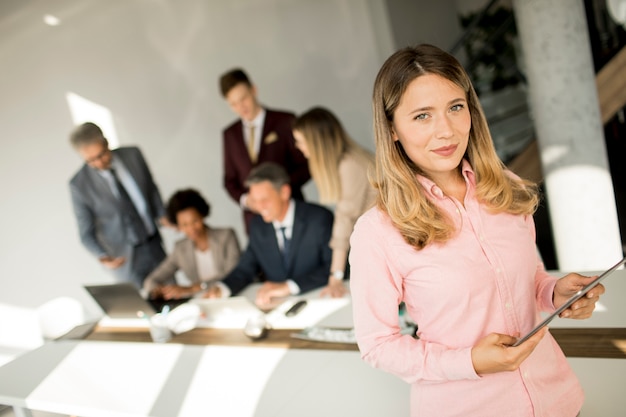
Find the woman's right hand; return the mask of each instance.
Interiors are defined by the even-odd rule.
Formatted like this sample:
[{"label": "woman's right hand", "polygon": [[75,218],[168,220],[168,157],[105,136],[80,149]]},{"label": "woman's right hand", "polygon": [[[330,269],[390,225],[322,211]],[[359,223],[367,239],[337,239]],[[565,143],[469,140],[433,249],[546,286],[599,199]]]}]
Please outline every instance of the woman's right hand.
[{"label": "woman's right hand", "polygon": [[176,285],[164,285],[160,289],[162,296],[165,300],[179,299],[193,296],[193,289],[192,287]]},{"label": "woman's right hand", "polygon": [[331,277],[327,286],[322,289],[320,293],[320,297],[328,296],[332,298],[340,298],[347,294],[348,290],[342,281],[338,281],[337,279]]},{"label": "woman's right hand", "polygon": [[149,298],[154,299],[162,298],[163,296],[162,290],[162,286],[158,286],[150,290],[149,294]]},{"label": "woman's right hand", "polygon": [[502,334],[494,333],[488,335],[482,339],[472,348],[471,353],[472,363],[477,374],[485,374],[517,370],[521,364],[534,350],[547,331],[547,327],[546,326],[523,343],[516,347],[511,346],[517,341],[516,337]]},{"label": "woman's right hand", "polygon": [[213,285],[203,293],[202,297],[205,298],[221,298],[222,292],[219,286],[215,285]]},{"label": "woman's right hand", "polygon": [[110,269],[116,269],[120,267],[124,264],[126,260],[125,257],[118,257],[114,258],[109,256],[103,256],[105,257],[100,257],[99,260],[104,266]]}]

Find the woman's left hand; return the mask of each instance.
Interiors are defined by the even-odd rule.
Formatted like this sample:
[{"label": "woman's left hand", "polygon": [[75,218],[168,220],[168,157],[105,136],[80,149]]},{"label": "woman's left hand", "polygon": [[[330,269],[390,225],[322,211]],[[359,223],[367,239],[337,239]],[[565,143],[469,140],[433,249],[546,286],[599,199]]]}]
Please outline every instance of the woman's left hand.
[{"label": "woman's left hand", "polygon": [[[570,273],[557,281],[553,294],[553,302],[555,307],[558,308],[564,304],[568,299],[596,278],[596,276],[588,277],[575,273]],[[593,288],[584,296],[578,300],[558,316],[563,318],[584,319],[591,317],[592,313],[601,294],[605,293],[605,288],[601,283]]]},{"label": "woman's left hand", "polygon": [[348,290],[342,281],[340,281],[330,276],[328,285],[322,289],[320,293],[320,297],[328,296],[332,298],[340,298],[347,294]]},{"label": "woman's left hand", "polygon": [[187,287],[176,285],[166,285],[161,288],[161,293],[164,299],[168,300],[185,298],[191,296],[193,292],[191,287]]}]

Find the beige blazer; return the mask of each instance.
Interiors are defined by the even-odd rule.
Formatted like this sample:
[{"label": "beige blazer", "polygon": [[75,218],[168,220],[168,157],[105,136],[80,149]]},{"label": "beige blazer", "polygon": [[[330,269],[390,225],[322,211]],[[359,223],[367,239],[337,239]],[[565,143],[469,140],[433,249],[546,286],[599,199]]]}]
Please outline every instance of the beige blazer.
[{"label": "beige blazer", "polygon": [[[191,282],[196,283],[200,282],[194,252],[195,247],[192,241],[187,238],[177,241],[172,252],[145,280],[143,287],[145,290],[150,291],[158,286],[171,281],[177,271],[181,270]],[[234,230],[231,228],[212,228],[205,226],[208,231],[210,248],[213,259],[218,272],[216,280],[221,280],[226,274],[232,270],[239,260],[240,252],[240,246]]]},{"label": "beige blazer", "polygon": [[338,249],[349,250],[349,240],[356,222],[359,217],[375,203],[376,192],[369,182],[368,173],[370,166],[373,166],[373,157],[369,158],[361,154],[355,153],[346,153],[339,163],[338,171],[341,185],[341,195],[336,205],[334,212],[334,222],[332,231],[332,235],[329,245],[333,250]]}]

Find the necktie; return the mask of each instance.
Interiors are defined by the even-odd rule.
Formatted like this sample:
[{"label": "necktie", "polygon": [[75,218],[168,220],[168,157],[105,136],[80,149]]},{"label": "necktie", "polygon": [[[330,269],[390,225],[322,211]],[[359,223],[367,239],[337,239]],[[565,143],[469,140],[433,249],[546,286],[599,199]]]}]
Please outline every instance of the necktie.
[{"label": "necktie", "polygon": [[110,169],[110,171],[114,180],[119,193],[119,198],[123,208],[123,218],[127,228],[131,235],[131,241],[136,244],[147,241],[149,236],[144,223],[136,207],[132,201],[127,191],[119,179],[114,169]]},{"label": "necktie", "polygon": [[248,138],[248,153],[250,158],[253,163],[255,163],[257,159],[257,156],[255,144],[255,126],[251,124],[248,128],[249,135]]},{"label": "necktie", "polygon": [[280,227],[280,231],[281,231],[283,239],[283,248],[282,253],[283,257],[283,261],[285,268],[287,267],[288,263],[288,259],[290,247],[290,239],[287,238],[285,231],[286,231],[286,227],[282,226],[284,227]]}]

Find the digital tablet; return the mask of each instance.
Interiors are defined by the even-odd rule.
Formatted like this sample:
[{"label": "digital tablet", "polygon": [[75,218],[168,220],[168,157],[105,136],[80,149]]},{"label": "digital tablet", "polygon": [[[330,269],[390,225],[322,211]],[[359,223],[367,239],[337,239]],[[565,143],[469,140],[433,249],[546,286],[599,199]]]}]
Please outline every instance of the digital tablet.
[{"label": "digital tablet", "polygon": [[543,327],[545,326],[561,313],[568,308],[575,302],[584,296],[588,292],[597,285],[605,278],[621,266],[626,263],[626,257],[598,276],[594,280],[577,292],[571,297],[560,307],[536,326],[527,334],[523,338],[518,339],[516,343],[511,346],[515,347],[518,346],[539,331]]}]

